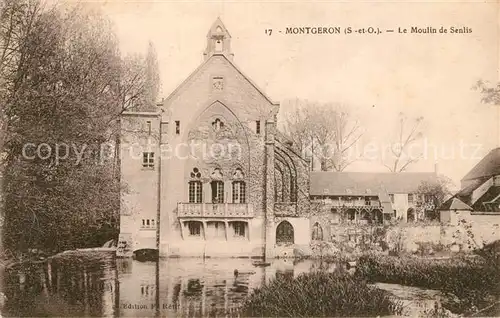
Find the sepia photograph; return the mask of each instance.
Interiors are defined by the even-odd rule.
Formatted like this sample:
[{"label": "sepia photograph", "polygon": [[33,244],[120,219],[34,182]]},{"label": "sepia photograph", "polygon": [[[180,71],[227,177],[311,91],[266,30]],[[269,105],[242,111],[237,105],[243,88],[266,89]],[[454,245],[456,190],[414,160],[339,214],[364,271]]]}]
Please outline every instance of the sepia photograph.
[{"label": "sepia photograph", "polygon": [[500,317],[500,3],[495,0],[388,0],[275,1],[75,0],[0,0],[0,317]]}]

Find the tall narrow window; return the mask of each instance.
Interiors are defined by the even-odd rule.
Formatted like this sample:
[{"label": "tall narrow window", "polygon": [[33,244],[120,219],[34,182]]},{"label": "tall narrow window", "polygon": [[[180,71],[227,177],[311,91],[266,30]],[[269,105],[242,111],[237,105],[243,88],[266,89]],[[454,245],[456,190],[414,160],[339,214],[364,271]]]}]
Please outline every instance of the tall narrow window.
[{"label": "tall narrow window", "polygon": [[290,182],[290,201],[293,202],[297,202],[297,195],[296,182],[297,181],[292,179]]},{"label": "tall narrow window", "polygon": [[189,184],[189,203],[202,203],[202,185],[201,181],[190,181]]},{"label": "tall narrow window", "polygon": [[150,136],[151,132],[151,121],[147,121],[146,123],[148,135],[149,134]]},{"label": "tall narrow window", "polygon": [[261,121],[259,120],[260,121],[256,121],[256,134],[260,134],[261,132]]},{"label": "tall narrow window", "polygon": [[323,239],[323,231],[321,225],[317,222],[316,222],[313,227],[312,236],[312,240],[322,241]]},{"label": "tall narrow window", "polygon": [[152,152],[143,152],[143,161],[142,166],[145,168],[154,168],[154,153]]},{"label": "tall narrow window", "polygon": [[180,121],[175,121],[175,134],[178,135],[180,134]]},{"label": "tall narrow window", "polygon": [[223,181],[213,181],[211,182],[212,194],[212,203],[224,203],[224,185]]},{"label": "tall narrow window", "polygon": [[233,203],[246,203],[246,185],[244,181],[234,181],[232,185],[232,195]]}]

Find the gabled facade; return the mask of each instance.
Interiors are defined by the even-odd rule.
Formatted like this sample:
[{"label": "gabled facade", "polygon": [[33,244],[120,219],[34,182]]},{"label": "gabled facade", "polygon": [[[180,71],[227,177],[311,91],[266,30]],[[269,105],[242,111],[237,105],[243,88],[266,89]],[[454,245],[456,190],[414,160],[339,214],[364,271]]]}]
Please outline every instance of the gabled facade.
[{"label": "gabled facade", "polygon": [[309,244],[309,220],[305,215],[308,210],[308,163],[295,154],[286,141],[276,132],[276,116],[280,106],[263,93],[233,62],[230,33],[218,18],[207,33],[207,45],[203,55],[203,63],[158,106],[158,112],[146,113],[125,113],[122,117],[121,164],[123,184],[121,215],[121,230],[118,255],[130,256],[133,251],[146,248],[159,249],[160,256],[239,256],[272,257],[295,246]]}]

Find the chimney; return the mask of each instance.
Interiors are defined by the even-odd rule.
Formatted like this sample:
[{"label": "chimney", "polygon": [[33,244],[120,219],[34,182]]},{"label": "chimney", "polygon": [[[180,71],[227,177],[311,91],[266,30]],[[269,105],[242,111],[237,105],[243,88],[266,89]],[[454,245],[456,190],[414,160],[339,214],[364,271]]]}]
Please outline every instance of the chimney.
[{"label": "chimney", "polygon": [[439,173],[439,163],[437,162],[435,162],[434,167],[434,171],[437,176]]}]

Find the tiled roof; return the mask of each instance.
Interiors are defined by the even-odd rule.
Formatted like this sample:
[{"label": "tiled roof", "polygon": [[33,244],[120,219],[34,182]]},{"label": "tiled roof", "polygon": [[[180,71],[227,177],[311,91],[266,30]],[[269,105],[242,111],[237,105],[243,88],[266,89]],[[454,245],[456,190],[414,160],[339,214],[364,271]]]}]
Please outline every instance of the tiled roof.
[{"label": "tiled roof", "polygon": [[500,175],[500,148],[497,148],[490,151],[473,169],[466,174],[462,180],[466,180],[477,179],[483,177],[489,177],[495,175]]},{"label": "tiled roof", "polygon": [[381,173],[359,172],[311,172],[310,179],[310,195],[364,195],[371,194],[378,195],[381,191],[385,189],[386,193],[392,194],[397,193],[412,193],[416,192],[421,182],[436,180],[437,176],[435,172],[425,173],[412,173],[408,172],[398,173]]},{"label": "tiled roof", "polygon": [[468,197],[472,194],[474,190],[475,190],[484,183],[487,179],[488,178],[478,178],[480,179],[476,179],[469,182],[471,182],[468,186],[461,189],[456,195],[462,199],[462,201],[467,201],[462,198]]},{"label": "tiled roof", "polygon": [[444,203],[443,203],[439,209],[440,210],[467,210],[472,211],[473,209],[468,205],[459,199],[455,197],[452,197]]},{"label": "tiled roof", "polygon": [[472,206],[472,208],[476,211],[484,211],[485,209],[485,205],[484,207],[483,203],[488,203],[500,196],[500,187],[498,186],[491,186]]}]

